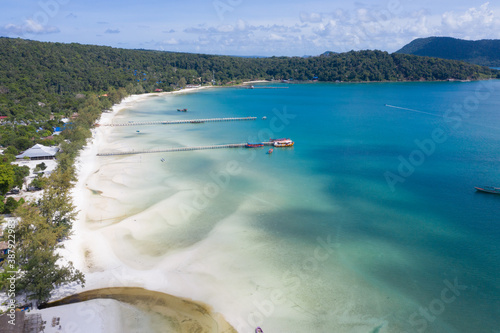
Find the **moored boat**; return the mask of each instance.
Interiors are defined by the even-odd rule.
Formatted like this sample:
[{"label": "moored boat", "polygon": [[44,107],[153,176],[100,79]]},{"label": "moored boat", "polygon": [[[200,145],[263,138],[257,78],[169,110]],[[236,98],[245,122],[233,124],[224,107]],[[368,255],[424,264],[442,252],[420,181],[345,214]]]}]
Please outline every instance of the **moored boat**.
[{"label": "moored boat", "polygon": [[269,149],[267,153],[270,154],[274,153],[273,152],[273,149],[271,149],[273,148]]},{"label": "moored boat", "polygon": [[265,146],[261,143],[248,143],[244,146],[247,148],[255,148],[261,147]]},{"label": "moored boat", "polygon": [[289,139],[285,139],[285,140],[276,141],[275,140],[273,145],[276,147],[290,147],[294,145],[294,143],[293,141]]},{"label": "moored boat", "polygon": [[263,330],[259,327],[258,326],[255,330],[255,333],[263,333]]},{"label": "moored boat", "polygon": [[177,109],[178,112],[187,112],[187,108],[183,108],[185,109]]},{"label": "moored boat", "polygon": [[486,186],[482,187],[475,187],[476,190],[481,192],[495,194],[500,194],[500,187]]},{"label": "moored boat", "polygon": [[279,138],[277,139],[269,139],[269,142],[273,142],[280,141],[291,140],[288,138]]}]

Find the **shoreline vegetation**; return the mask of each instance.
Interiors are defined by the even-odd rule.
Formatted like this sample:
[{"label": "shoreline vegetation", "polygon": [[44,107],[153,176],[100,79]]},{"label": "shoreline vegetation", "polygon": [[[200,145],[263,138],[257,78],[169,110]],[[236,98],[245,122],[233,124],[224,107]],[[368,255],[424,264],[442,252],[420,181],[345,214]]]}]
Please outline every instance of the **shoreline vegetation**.
[{"label": "shoreline vegetation", "polygon": [[[57,169],[48,177],[39,177],[43,193],[42,198],[11,209],[18,220],[15,230],[16,242],[15,265],[6,270],[6,260],[2,264],[4,269],[0,277],[0,287],[7,292],[9,284],[7,271],[17,271],[16,293],[19,307],[31,300],[41,305],[54,298],[61,297],[61,287],[71,285],[77,289],[81,285],[89,289],[84,274],[74,267],[84,267],[84,253],[77,253],[75,245],[84,227],[85,200],[79,196],[85,188],[84,180],[92,170],[92,162],[81,157],[90,157],[98,141],[105,134],[95,125],[110,120],[127,103],[154,96],[171,93],[186,93],[213,87],[249,84],[271,80],[317,80],[321,82],[382,82],[472,80],[500,77],[499,71],[460,62],[405,55],[394,55],[379,51],[362,51],[307,58],[276,57],[257,59],[137,50],[126,50],[100,46],[38,42],[0,37],[0,115],[6,117],[0,129],[0,144],[5,148],[0,165],[0,179],[4,196],[14,183],[15,169],[11,166],[16,154],[38,143],[46,145],[58,145],[61,149],[57,156]],[[63,127],[60,135],[52,135],[56,127]],[[189,85],[202,85],[198,88],[183,89]],[[67,123],[61,122],[62,118],[70,119]]]}]

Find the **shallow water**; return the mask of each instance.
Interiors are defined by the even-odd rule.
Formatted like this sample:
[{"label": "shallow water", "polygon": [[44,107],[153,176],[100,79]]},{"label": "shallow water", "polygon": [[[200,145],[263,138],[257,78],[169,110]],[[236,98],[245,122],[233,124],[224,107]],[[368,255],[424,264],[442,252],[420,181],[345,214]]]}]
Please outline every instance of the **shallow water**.
[{"label": "shallow water", "polygon": [[[500,290],[496,281],[499,271],[499,196],[475,193],[474,185],[500,185],[500,81],[473,82],[343,84],[289,84],[287,89],[251,89],[233,88],[204,90],[194,94],[153,97],[119,114],[114,122],[256,116],[259,120],[222,123],[115,127],[104,150],[139,150],[171,147],[266,141],[272,137],[291,137],[296,143],[293,148],[275,149],[271,155],[265,149],[229,149],[107,157],[100,158],[100,169],[89,186],[95,191],[112,183],[115,189],[92,196],[97,209],[88,223],[97,229],[113,225],[115,251],[125,264],[133,268],[163,270],[168,278],[173,258],[182,253],[193,253],[189,261],[174,269],[188,273],[192,281],[202,281],[197,292],[204,301],[220,304],[219,312],[231,312],[233,318],[227,318],[241,333],[262,325],[265,332],[298,332],[305,328],[312,332],[489,332],[498,329]],[[189,108],[187,113],[176,112],[176,108]]]}]

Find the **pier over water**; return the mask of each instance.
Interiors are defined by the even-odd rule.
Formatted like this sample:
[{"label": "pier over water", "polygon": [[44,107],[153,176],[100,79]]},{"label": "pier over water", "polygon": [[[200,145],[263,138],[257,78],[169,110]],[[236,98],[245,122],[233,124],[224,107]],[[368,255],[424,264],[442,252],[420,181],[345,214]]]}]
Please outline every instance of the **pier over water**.
[{"label": "pier over water", "polygon": [[[155,153],[178,152],[183,151],[206,150],[211,149],[234,148],[241,148],[245,147],[248,143],[239,143],[235,144],[214,145],[206,146],[181,147],[174,148],[170,148],[147,150],[136,150],[120,152],[110,152],[98,153],[97,156],[106,156],[129,155],[136,154]],[[265,146],[273,146],[275,142],[262,142],[261,144]]]},{"label": "pier over water", "polygon": [[139,122],[117,123],[106,124],[102,126],[127,126],[148,125],[159,125],[180,124],[184,124],[195,123],[195,124],[211,122],[220,122],[239,121],[256,120],[258,117],[233,117],[231,118],[216,118],[200,119],[180,120],[158,121]]}]

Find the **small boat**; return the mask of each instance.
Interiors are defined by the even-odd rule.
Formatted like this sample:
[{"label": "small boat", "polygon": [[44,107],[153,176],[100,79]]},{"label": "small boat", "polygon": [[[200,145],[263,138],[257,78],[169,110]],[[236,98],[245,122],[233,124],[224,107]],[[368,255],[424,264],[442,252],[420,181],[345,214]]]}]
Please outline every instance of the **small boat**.
[{"label": "small boat", "polygon": [[185,109],[177,109],[178,112],[187,112],[187,108],[183,108]]},{"label": "small boat", "polygon": [[263,121],[264,120],[268,118],[265,116],[262,117]]},{"label": "small boat", "polygon": [[244,146],[247,148],[254,148],[263,147],[263,144],[261,143],[248,143]]},{"label": "small boat", "polygon": [[476,190],[482,192],[494,194],[500,194],[500,189],[499,187],[485,186],[483,187],[475,187]]},{"label": "small boat", "polygon": [[268,150],[267,154],[272,154],[273,153],[273,149],[272,148]]},{"label": "small boat", "polygon": [[294,145],[294,142],[292,140],[288,139],[284,140],[278,141],[274,141],[274,147],[290,147]]},{"label": "small boat", "polygon": [[255,333],[263,333],[263,330],[259,327],[258,326],[255,330]]}]

